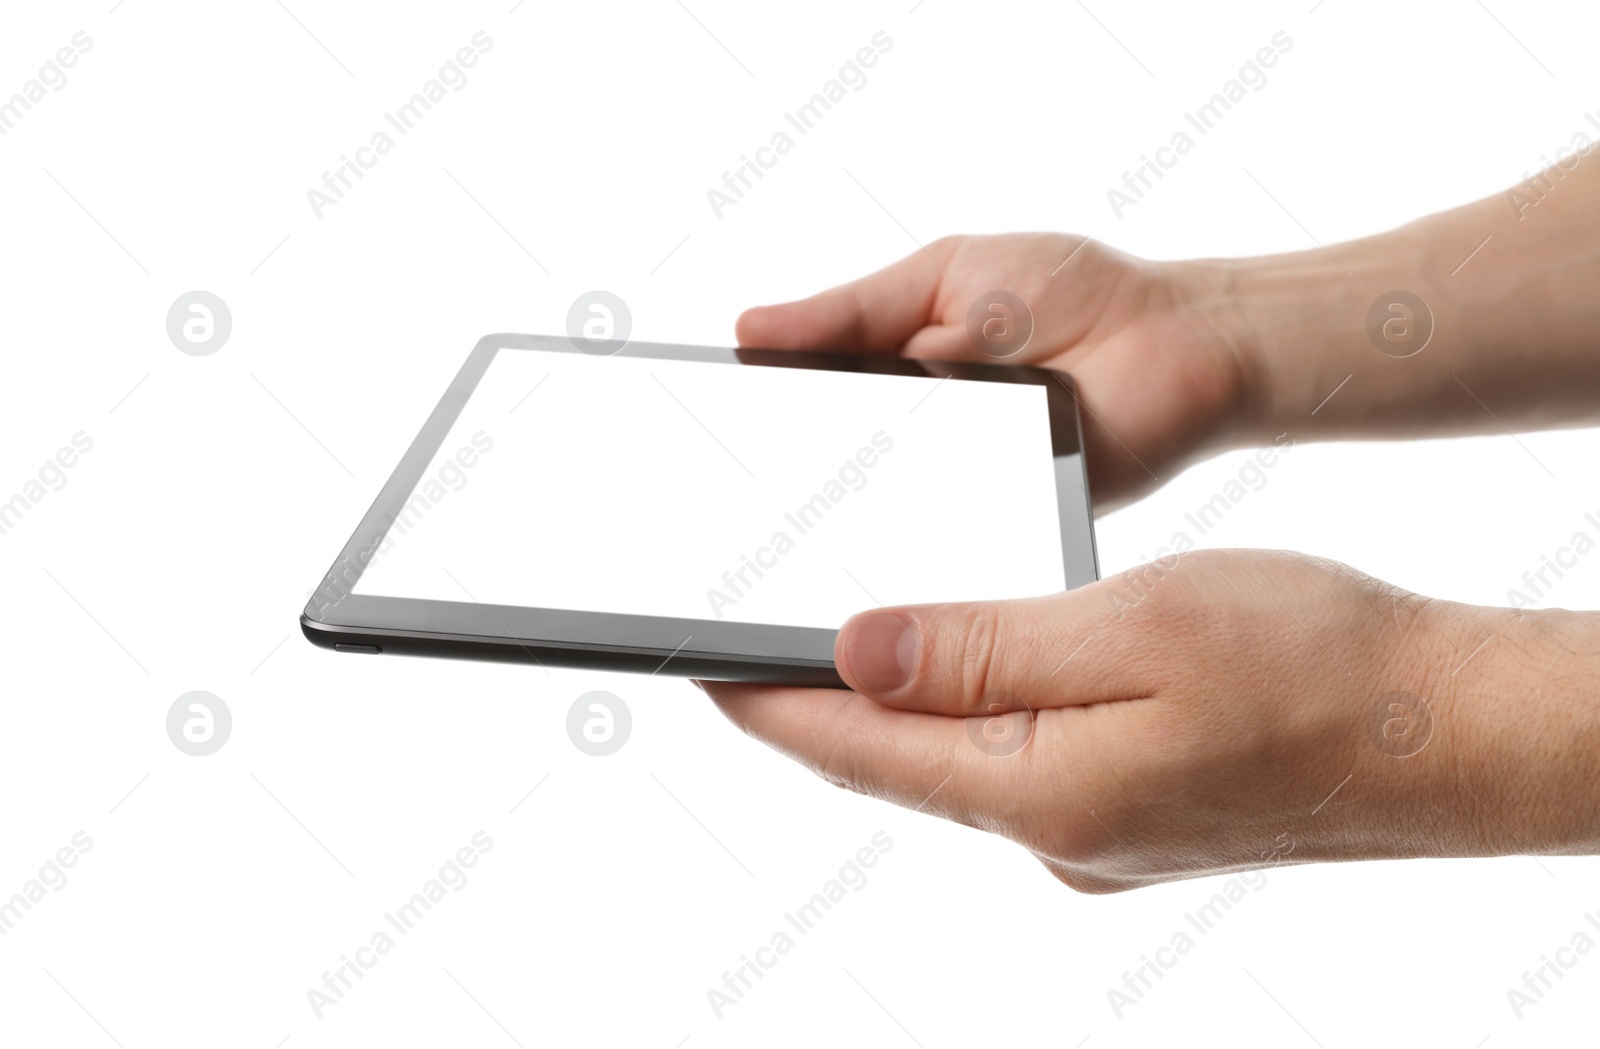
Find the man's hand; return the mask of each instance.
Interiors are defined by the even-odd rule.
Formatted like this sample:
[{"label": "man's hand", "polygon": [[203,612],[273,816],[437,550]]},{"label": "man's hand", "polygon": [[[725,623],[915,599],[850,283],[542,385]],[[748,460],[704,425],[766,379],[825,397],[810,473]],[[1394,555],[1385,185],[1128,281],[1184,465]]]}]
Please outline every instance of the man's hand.
[{"label": "man's hand", "polygon": [[1026,846],[1063,882],[1085,892],[1117,891],[1173,879],[1286,863],[1401,857],[1591,852],[1600,845],[1600,711],[1592,696],[1600,644],[1589,618],[1561,611],[1522,614],[1430,601],[1329,562],[1286,553],[1199,550],[1061,595],[1017,601],[919,606],[862,613],[841,629],[835,659],[853,692],[708,683],[703,686],[734,723],[837,784],[1012,838]]},{"label": "man's hand", "polygon": [[[1093,502],[1098,513],[1113,509],[1172,477],[1184,464],[1219,450],[1249,387],[1220,286],[1226,271],[1201,265],[1148,263],[1113,251],[1081,237],[1056,234],[948,237],[874,274],[798,302],[749,310],[738,319],[737,337],[742,346],[904,354],[914,358],[1028,364],[1072,373],[1080,392]],[[1010,291],[1030,307],[1034,333],[1021,353],[1000,360],[988,354],[968,336],[968,312],[979,297],[993,291]]]}]

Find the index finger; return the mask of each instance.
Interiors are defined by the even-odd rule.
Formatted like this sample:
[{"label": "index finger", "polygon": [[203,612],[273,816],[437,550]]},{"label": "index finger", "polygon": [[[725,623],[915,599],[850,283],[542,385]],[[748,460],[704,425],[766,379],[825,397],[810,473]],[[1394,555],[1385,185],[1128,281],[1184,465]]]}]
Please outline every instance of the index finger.
[{"label": "index finger", "polygon": [[[928,812],[970,826],[993,831],[1029,795],[1032,763],[1001,760],[975,742],[973,720],[885,707],[857,693],[843,690],[777,687],[710,681],[700,683],[726,716],[745,732],[804,765],[828,781],[918,811]],[[1031,713],[1007,714],[1011,727],[1031,737],[1033,727]]]},{"label": "index finger", "polygon": [[738,319],[735,332],[740,346],[780,349],[806,349],[882,353],[897,353],[915,334],[930,323],[942,272],[940,263],[921,250],[867,276],[801,300],[746,310]]}]

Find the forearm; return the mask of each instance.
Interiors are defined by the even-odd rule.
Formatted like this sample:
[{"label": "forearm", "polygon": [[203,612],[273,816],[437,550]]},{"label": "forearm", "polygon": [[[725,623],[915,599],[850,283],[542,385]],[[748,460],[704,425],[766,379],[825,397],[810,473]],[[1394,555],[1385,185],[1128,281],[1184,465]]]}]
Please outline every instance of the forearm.
[{"label": "forearm", "polygon": [[1439,785],[1444,810],[1456,813],[1489,854],[1600,855],[1600,613],[1559,610],[1521,611],[1432,602],[1425,617],[1434,644],[1416,647],[1428,665],[1416,668],[1415,678],[1432,707],[1433,758],[1445,772]]},{"label": "forearm", "polygon": [[[1218,327],[1233,334],[1246,378],[1235,438],[1252,442],[1286,431],[1309,438],[1379,438],[1475,434],[1600,423],[1600,155],[1598,151],[1569,171],[1553,170],[1526,186],[1432,216],[1379,236],[1283,256],[1185,264],[1190,282]],[[1405,309],[1390,309],[1394,291],[1411,292],[1427,306],[1408,322]]]}]

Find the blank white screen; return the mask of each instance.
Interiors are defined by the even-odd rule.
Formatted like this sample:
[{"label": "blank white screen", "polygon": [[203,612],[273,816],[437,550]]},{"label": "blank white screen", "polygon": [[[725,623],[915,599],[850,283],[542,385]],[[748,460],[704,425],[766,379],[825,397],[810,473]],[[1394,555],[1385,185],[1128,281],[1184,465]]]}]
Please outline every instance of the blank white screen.
[{"label": "blank white screen", "polygon": [[1029,596],[1061,590],[1064,572],[1045,390],[1029,385],[503,349],[493,360],[353,591],[364,594],[835,629],[855,611],[894,604]]}]

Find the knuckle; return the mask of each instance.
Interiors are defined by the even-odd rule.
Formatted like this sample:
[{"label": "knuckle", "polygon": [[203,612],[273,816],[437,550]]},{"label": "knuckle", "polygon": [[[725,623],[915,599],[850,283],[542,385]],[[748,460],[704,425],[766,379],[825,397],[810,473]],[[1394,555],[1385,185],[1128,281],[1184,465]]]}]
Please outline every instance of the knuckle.
[{"label": "knuckle", "polygon": [[843,745],[843,739],[838,739],[832,745],[820,761],[813,765],[813,770],[818,777],[836,787],[864,795],[869,793],[865,786],[856,763],[850,756],[851,752],[850,748]]},{"label": "knuckle", "polygon": [[1079,874],[1070,876],[1058,874],[1058,879],[1075,891],[1087,895],[1109,895],[1125,892],[1132,888],[1132,885],[1107,880],[1088,875]]},{"label": "knuckle", "polygon": [[824,731],[829,734],[825,746],[812,752],[820,754],[819,759],[811,763],[812,770],[822,779],[838,787],[862,794],[868,793],[859,760],[859,750],[855,736],[858,730],[854,721],[850,716],[850,709],[859,697],[852,696],[844,701],[836,716],[829,721]]},{"label": "knuckle", "polygon": [[990,605],[973,604],[960,606],[940,622],[931,652],[947,661],[942,668],[938,666],[929,668],[934,674],[947,675],[955,680],[948,682],[952,696],[961,713],[971,716],[988,713],[987,698],[995,684],[996,652],[1001,636],[1000,614]]},{"label": "knuckle", "polygon": [[1109,253],[1104,243],[1095,238],[1074,232],[1058,234],[1060,244],[1072,246],[1072,250],[1078,251],[1080,256],[1087,256],[1086,261],[1099,264],[1105,262]]},{"label": "knuckle", "polygon": [[1087,895],[1106,895],[1124,892],[1135,887],[1137,883],[1125,882],[1104,877],[1071,865],[1062,863],[1047,857],[1039,856],[1040,861],[1059,882],[1076,892]]}]

